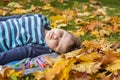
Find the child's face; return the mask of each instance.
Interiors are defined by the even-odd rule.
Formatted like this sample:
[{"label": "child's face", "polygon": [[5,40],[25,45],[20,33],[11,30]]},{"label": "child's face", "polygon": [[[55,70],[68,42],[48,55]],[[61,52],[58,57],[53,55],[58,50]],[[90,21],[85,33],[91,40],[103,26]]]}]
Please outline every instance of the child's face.
[{"label": "child's face", "polygon": [[53,29],[49,31],[48,31],[45,36],[46,43],[48,46],[48,47],[57,52],[63,53],[66,52],[69,47],[69,46],[73,44],[73,41],[71,39],[71,35],[66,31],[62,29]]}]

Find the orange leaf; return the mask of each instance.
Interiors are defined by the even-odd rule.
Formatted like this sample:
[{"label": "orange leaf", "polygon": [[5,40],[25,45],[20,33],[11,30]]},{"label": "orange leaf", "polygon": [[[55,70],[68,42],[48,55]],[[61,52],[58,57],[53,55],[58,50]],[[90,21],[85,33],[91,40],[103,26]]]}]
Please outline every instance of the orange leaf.
[{"label": "orange leaf", "polygon": [[101,26],[101,23],[98,21],[89,21],[91,22],[87,25],[83,27],[86,27],[84,28],[90,31],[95,30],[93,29],[97,28]]},{"label": "orange leaf", "polygon": [[112,50],[107,51],[105,52],[105,56],[103,58],[103,64],[109,64],[116,60],[120,58],[120,53],[114,53],[114,51]]}]

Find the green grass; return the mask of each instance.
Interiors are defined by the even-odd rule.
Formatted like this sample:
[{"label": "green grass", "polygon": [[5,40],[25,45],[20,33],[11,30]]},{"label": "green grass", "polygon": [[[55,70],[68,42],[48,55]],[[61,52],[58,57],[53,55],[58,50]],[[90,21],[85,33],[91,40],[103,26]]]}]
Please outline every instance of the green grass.
[{"label": "green grass", "polygon": [[113,15],[120,16],[120,0],[99,0],[101,3],[101,5],[113,8],[116,10],[108,10],[108,14],[111,15]]},{"label": "green grass", "polygon": [[[80,6],[81,3],[84,3],[90,1],[88,0],[73,0],[65,1],[64,4],[57,3],[59,2],[57,0],[53,0],[51,3],[51,5],[58,8],[63,10],[64,9],[70,8],[74,6],[74,5],[79,6]],[[120,16],[120,9],[119,4],[120,6],[120,0],[99,0],[101,3],[101,5],[113,8],[115,8],[115,10],[108,10],[108,14],[111,15],[116,15]],[[26,8],[30,7],[31,3],[32,4],[36,6],[41,6],[45,3],[39,2],[39,0],[31,0],[31,2],[30,3],[25,5]],[[8,5],[6,4],[2,4],[2,1],[0,0],[0,6],[2,7]],[[19,1],[17,0],[11,0],[17,2]],[[25,1],[23,0],[18,0],[21,1]]]},{"label": "green grass", "polygon": [[89,41],[97,38],[95,36],[91,36],[89,32],[87,32],[84,36],[80,36],[80,40],[83,41],[88,40]]},{"label": "green grass", "polygon": [[[65,1],[64,3],[58,3],[58,0],[52,0],[51,4],[50,2],[51,6],[52,6],[57,8],[61,10],[65,10],[70,8],[71,10],[74,6],[76,7],[80,9],[81,9],[81,5],[82,7],[81,3],[89,3],[89,0],[68,0],[70,1],[66,0]],[[98,0],[101,4],[102,7],[109,7],[107,10],[107,14],[111,16],[119,16],[120,18],[120,9],[119,4],[120,6],[120,0]],[[30,8],[31,5],[38,6],[42,6],[46,3],[42,2],[38,1],[40,0],[31,0],[31,2],[28,2],[30,3],[24,5],[26,9],[27,8]],[[66,26],[64,27],[60,27],[66,30],[75,30],[75,23],[73,21],[69,21],[71,22]],[[111,41],[120,41],[120,38],[118,34],[114,33],[113,34],[112,33],[110,37],[107,38]],[[95,38],[94,36],[90,36],[89,33],[84,34],[86,35],[80,37],[82,41],[87,40],[85,39],[90,40],[95,39]],[[47,10],[43,11],[44,16],[45,15],[49,15],[48,16],[54,15],[54,13],[49,11],[50,10]],[[2,5],[1,0],[0,1],[0,7],[6,6],[8,4],[3,4]],[[86,17],[85,17],[86,22],[87,20],[88,19],[90,18]],[[17,2],[19,1],[17,0],[11,0]],[[113,8],[113,10],[108,9],[110,8]],[[18,0],[21,1],[26,1],[24,0]]]},{"label": "green grass", "polygon": [[111,33],[111,36],[108,37],[108,40],[111,42],[115,42],[113,41],[117,42],[120,42],[120,35],[117,33]]}]

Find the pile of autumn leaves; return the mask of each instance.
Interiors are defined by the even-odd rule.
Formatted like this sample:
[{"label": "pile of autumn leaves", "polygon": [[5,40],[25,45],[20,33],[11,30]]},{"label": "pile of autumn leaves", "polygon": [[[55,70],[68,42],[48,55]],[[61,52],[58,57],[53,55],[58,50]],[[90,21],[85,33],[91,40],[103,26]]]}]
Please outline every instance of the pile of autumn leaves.
[{"label": "pile of autumn leaves", "polygon": [[[81,49],[70,52],[57,57],[58,58],[51,58],[48,56],[45,58],[47,62],[48,66],[49,67],[45,69],[47,70],[42,71],[38,71],[32,74],[33,75],[35,80],[97,80],[119,80],[120,78],[120,48],[119,50],[120,43],[111,43],[106,40],[107,39],[104,39],[100,40],[96,40],[88,41],[84,41]],[[12,69],[6,68],[5,68],[1,71],[0,72],[0,78],[1,80],[4,79],[11,80],[12,77],[14,79],[12,80],[17,80],[13,77],[20,77],[24,76],[23,73],[25,71],[21,71],[23,70],[17,72]]]},{"label": "pile of autumn leaves", "polygon": [[35,79],[40,80],[74,80],[108,80],[119,80],[120,78],[120,71],[119,73],[120,67],[120,52],[118,52],[120,44],[120,43],[114,43],[112,44],[108,42],[104,39],[103,40],[97,41],[98,40],[89,41],[85,41],[83,44],[83,45],[82,49],[81,49],[64,54],[56,58],[51,58],[47,57],[48,61],[48,62],[50,65],[53,64],[52,67],[53,68],[48,68],[44,71],[39,71],[34,73],[33,75],[35,75]]},{"label": "pile of autumn leaves", "polygon": [[[55,14],[51,16],[47,15],[49,18],[51,22],[51,24],[50,24],[52,28],[56,28],[67,27],[71,22],[69,21],[73,21],[75,25],[74,25],[76,29],[75,31],[69,30],[67,30],[73,33],[77,36],[84,36],[88,31],[90,35],[96,37],[96,39],[88,41],[89,40],[84,40],[82,44],[82,48],[62,55],[56,58],[51,58],[47,56],[46,59],[48,65],[49,65],[47,69],[44,71],[38,71],[32,74],[34,77],[34,79],[41,80],[120,80],[120,41],[117,41],[109,42],[107,38],[111,37],[111,34],[114,33],[120,35],[120,18],[113,16],[111,17],[107,15],[106,10],[107,9],[111,9],[107,7],[101,7],[98,2],[94,0],[89,0],[95,2],[91,2],[88,4],[82,4],[81,9],[82,10],[78,9],[78,3],[74,3],[74,5],[72,9],[60,10],[54,7],[48,2],[46,2],[47,4],[41,7],[39,6],[34,6],[32,5],[30,9],[24,9],[24,7],[16,3],[12,3],[8,5],[10,7],[8,8],[4,8],[1,10],[0,8],[0,15],[4,16],[8,14],[25,14],[31,12],[38,13],[42,13],[46,10]],[[24,70],[18,71],[17,72],[13,69],[12,69],[4,67],[3,68],[0,72],[0,80],[6,79],[9,80],[13,79],[14,80],[18,78],[16,77],[23,77],[24,75]],[[61,1],[60,4],[64,4],[63,1],[65,0],[58,0],[58,2]],[[92,8],[92,11],[89,11],[89,8]],[[95,18],[99,18],[101,20],[99,20]],[[15,8],[12,7],[14,6]]]}]

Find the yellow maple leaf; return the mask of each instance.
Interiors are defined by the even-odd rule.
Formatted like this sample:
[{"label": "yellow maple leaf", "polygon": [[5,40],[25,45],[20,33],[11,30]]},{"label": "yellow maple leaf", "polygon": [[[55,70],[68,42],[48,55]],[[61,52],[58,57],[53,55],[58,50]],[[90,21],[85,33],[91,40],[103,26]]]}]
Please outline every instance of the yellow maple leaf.
[{"label": "yellow maple leaf", "polygon": [[64,11],[63,11],[62,15],[63,14],[62,16],[64,17],[64,22],[67,23],[69,22],[67,21],[73,20],[77,15],[77,11],[68,9]]},{"label": "yellow maple leaf", "polygon": [[0,16],[5,16],[7,14],[9,10],[5,9],[4,11],[4,9],[0,9]]},{"label": "yellow maple leaf", "polygon": [[50,4],[48,4],[50,3],[46,4],[41,8],[44,10],[48,10],[52,8]]},{"label": "yellow maple leaf", "polygon": [[120,22],[120,18],[116,16],[112,16],[111,18],[110,16],[110,21],[115,23],[119,23]]},{"label": "yellow maple leaf", "polygon": [[79,61],[83,61],[88,62],[95,61],[100,58],[100,55],[98,53],[94,52],[93,52],[89,54],[86,54],[82,55],[76,59]]},{"label": "yellow maple leaf", "polygon": [[46,73],[45,71],[46,76],[45,76],[47,80],[52,80],[56,77],[55,76],[59,74],[63,68],[65,68],[66,61],[64,60],[57,62],[53,65],[52,69],[46,69]]},{"label": "yellow maple leaf", "polygon": [[12,14],[24,14],[28,12],[28,11],[21,8],[17,8],[19,9],[16,9],[9,13]]},{"label": "yellow maple leaf", "polygon": [[18,71],[16,71],[13,69],[9,71],[9,76],[13,75],[14,76],[18,77],[23,76],[23,72],[24,73],[22,70]]},{"label": "yellow maple leaf", "polygon": [[17,2],[11,2],[6,6],[11,7],[18,8],[22,8],[24,7]]},{"label": "yellow maple leaf", "polygon": [[79,37],[80,36],[84,36],[85,35],[85,31],[79,31],[81,32],[76,32],[73,34]]},{"label": "yellow maple leaf", "polygon": [[60,15],[55,15],[57,16],[51,16],[50,19],[52,21],[60,21],[64,19],[64,17]]},{"label": "yellow maple leaf", "polygon": [[94,36],[98,37],[96,38],[100,37],[98,30],[93,30],[92,32],[91,30],[91,35]]},{"label": "yellow maple leaf", "polygon": [[106,71],[107,70],[111,72],[115,72],[119,70],[120,70],[120,59],[116,60],[112,63],[107,65],[109,66],[106,67]]},{"label": "yellow maple leaf", "polygon": [[68,61],[68,63],[64,69],[62,70],[60,79],[58,80],[68,80],[69,78],[69,72],[70,72],[72,67],[76,60],[77,59],[73,58],[72,59]]},{"label": "yellow maple leaf", "polygon": [[[62,60],[57,62],[53,65],[52,69],[47,69],[45,72],[46,76],[45,76],[47,80],[53,80],[54,79],[61,80],[65,79],[63,80],[68,80],[69,76],[69,73],[73,64],[76,60],[76,58],[71,58],[73,59]],[[58,77],[58,75],[59,75],[59,76]]]},{"label": "yellow maple leaf", "polygon": [[0,9],[0,15],[3,15],[3,9]]},{"label": "yellow maple leaf", "polygon": [[68,25],[62,22],[66,19],[64,17],[60,15],[55,15],[57,16],[51,16],[50,19],[52,28],[60,28],[61,26],[65,26]]},{"label": "yellow maple leaf", "polygon": [[63,55],[65,55],[65,58],[70,58],[75,57],[81,54],[81,49],[77,49],[79,50],[76,50],[69,52]]},{"label": "yellow maple leaf", "polygon": [[85,72],[91,74],[92,74],[98,71],[99,70],[102,63],[100,62],[82,62],[78,64],[77,64],[72,67],[72,70],[75,70],[81,72]]},{"label": "yellow maple leaf", "polygon": [[42,80],[40,79],[45,78],[45,74],[44,71],[36,71],[38,72],[34,72],[32,75],[35,77],[34,80]]}]

